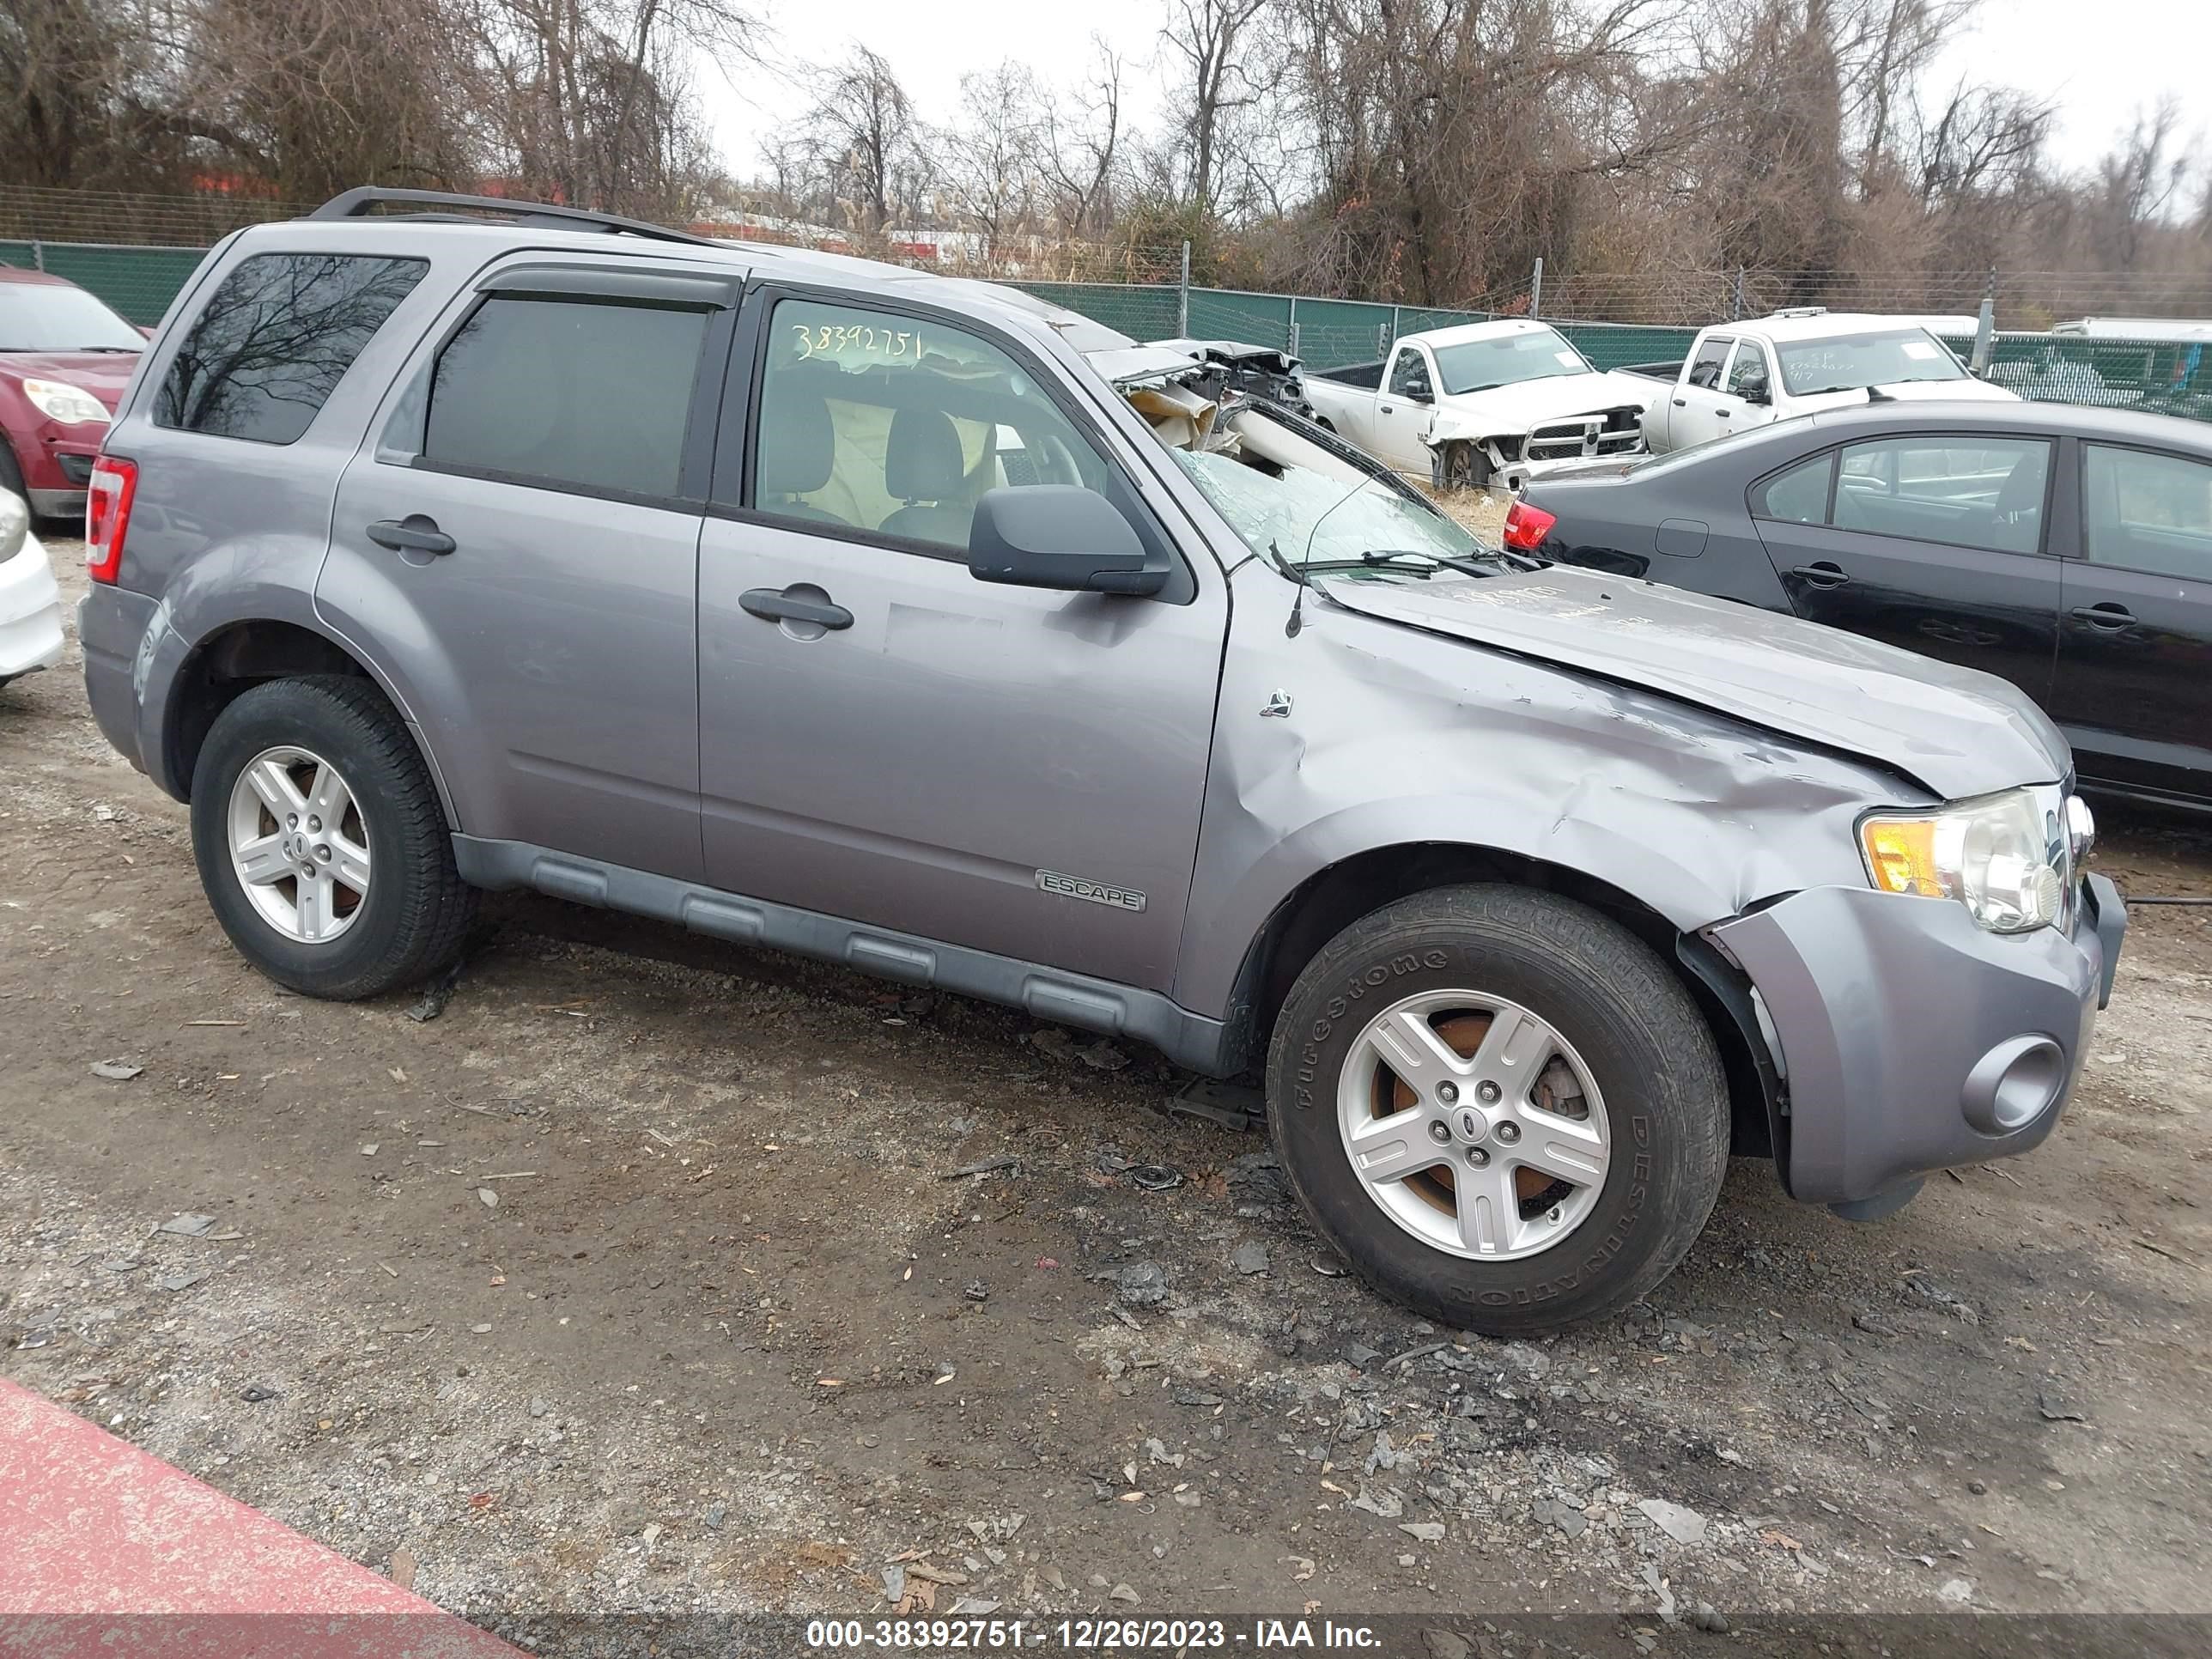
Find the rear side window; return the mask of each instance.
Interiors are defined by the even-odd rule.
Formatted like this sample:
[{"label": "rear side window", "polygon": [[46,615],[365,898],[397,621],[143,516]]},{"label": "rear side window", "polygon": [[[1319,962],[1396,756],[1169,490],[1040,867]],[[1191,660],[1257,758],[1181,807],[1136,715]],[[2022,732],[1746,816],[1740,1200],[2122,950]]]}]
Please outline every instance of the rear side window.
[{"label": "rear side window", "polygon": [[1698,349],[1692,363],[1688,383],[1692,386],[1709,389],[1718,389],[1723,366],[1734,339],[1729,337],[1708,337]]},{"label": "rear side window", "polygon": [[432,377],[422,455],[424,463],[443,470],[616,495],[667,498],[678,495],[680,464],[709,312],[692,308],[494,295],[480,306],[443,349]]},{"label": "rear side window", "polygon": [[245,259],[224,278],[192,324],[157,391],[151,419],[159,426],[270,444],[289,444],[301,436],[377,330],[426,272],[425,260],[353,255],[290,253],[258,255]]},{"label": "rear side window", "polygon": [[1755,516],[1774,520],[1806,525],[1824,524],[1827,515],[1833,451],[1829,451],[1808,459],[1771,478],[1753,492],[1753,507]]}]

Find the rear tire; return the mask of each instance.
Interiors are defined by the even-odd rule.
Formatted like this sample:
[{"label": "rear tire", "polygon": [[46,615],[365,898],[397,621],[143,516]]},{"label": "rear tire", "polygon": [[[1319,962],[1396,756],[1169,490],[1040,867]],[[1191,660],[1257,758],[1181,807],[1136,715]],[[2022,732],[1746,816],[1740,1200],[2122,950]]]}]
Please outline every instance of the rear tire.
[{"label": "rear tire", "polygon": [[[447,824],[424,759],[401,720],[369,681],[331,676],[276,680],[254,687],[231,702],[211,726],[192,772],[191,824],[196,860],[210,904],[235,946],[256,969],[283,986],[319,998],[355,1000],[421,981],[455,959],[474,915],[477,895],[457,874]],[[260,823],[241,823],[257,815],[258,792],[245,776],[250,766],[263,778],[287,770],[301,787],[326,769],[341,784],[351,811],[327,836],[302,839],[293,851],[283,814],[259,811]],[[358,888],[325,885],[326,897],[309,902],[297,872],[315,869],[333,845],[358,848]],[[275,881],[247,877],[261,858],[280,865]]]},{"label": "rear tire", "polygon": [[1658,1285],[1685,1257],[1711,1211],[1726,1169],[1730,1104],[1712,1034],[1684,988],[1649,947],[1606,916],[1551,894],[1504,886],[1458,886],[1409,896],[1353,923],[1323,948],[1298,977],[1275,1024],[1267,1063],[1267,1107],[1279,1159],[1313,1224],[1372,1288],[1431,1318],[1498,1336],[1547,1331],[1614,1310]]}]

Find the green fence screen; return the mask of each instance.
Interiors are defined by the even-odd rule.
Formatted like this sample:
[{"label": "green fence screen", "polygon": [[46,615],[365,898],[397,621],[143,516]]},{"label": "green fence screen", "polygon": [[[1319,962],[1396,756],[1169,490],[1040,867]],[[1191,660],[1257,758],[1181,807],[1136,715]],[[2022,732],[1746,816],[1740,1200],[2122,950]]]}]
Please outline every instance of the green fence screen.
[{"label": "green fence screen", "polygon": [[174,297],[200,263],[205,249],[0,240],[0,264],[44,270],[72,282],[95,294],[132,323],[149,325],[159,322]]},{"label": "green fence screen", "polygon": [[[1183,296],[1172,284],[1012,283],[1141,341],[1172,337],[1187,305],[1188,333],[1194,337],[1231,339],[1293,352],[1315,368],[1329,368],[1378,359],[1403,334],[1487,319],[1485,313],[1195,288]],[[1995,342],[1989,379],[2026,398],[2148,410],[2212,421],[2212,368],[2203,343],[2116,341],[2048,334],[2000,334]],[[76,283],[104,299],[134,324],[156,324],[203,257],[203,249],[0,240],[0,264],[42,269]],[[1553,325],[1600,369],[1681,360],[1697,331],[1692,328],[1554,321]],[[1948,342],[1962,356],[1972,349],[1971,339]]]}]

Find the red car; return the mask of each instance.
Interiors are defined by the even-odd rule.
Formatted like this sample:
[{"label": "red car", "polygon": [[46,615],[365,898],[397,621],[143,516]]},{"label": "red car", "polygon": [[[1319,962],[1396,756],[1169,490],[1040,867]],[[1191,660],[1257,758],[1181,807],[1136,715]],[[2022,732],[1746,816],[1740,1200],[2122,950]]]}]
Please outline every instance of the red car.
[{"label": "red car", "polygon": [[82,517],[93,462],[146,342],[141,331],[91,294],[67,281],[45,273],[0,265],[0,488],[24,496],[34,515]]}]

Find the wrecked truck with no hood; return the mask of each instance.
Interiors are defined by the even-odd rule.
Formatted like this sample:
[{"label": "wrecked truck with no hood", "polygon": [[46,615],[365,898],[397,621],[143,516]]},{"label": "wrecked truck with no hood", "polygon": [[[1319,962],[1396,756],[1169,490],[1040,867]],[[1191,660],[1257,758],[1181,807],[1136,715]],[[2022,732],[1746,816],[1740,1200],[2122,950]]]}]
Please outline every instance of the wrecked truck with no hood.
[{"label": "wrecked truck with no hood", "polygon": [[[373,995],[452,962],[478,889],[522,886],[1020,1006],[1038,1018],[1148,1042],[1200,1073],[1257,1077],[1285,1174],[1316,1227],[1370,1284],[1435,1317],[1493,1332],[1539,1330],[1623,1305],[1674,1268],[1705,1224],[1730,1151],[1770,1155],[1793,1194],[1864,1217],[1901,1204],[1928,1171],[2028,1150],[2051,1131],[2111,982],[2124,917],[2110,884],[2081,872],[2091,831],[2059,734],[2003,684],[1802,623],[1583,571],[1537,568],[1479,543],[1340,440],[1183,353],[1146,347],[1015,291],[788,249],[719,245],[570,210],[374,191],[234,236],[210,255],[146,355],[99,464],[80,628],[90,704],[110,741],[191,808],[203,889],[233,943],[272,979],[325,997]],[[179,397],[230,333],[290,341],[310,300],[336,319],[289,398]],[[435,208],[434,220],[367,216],[391,202]]]}]

